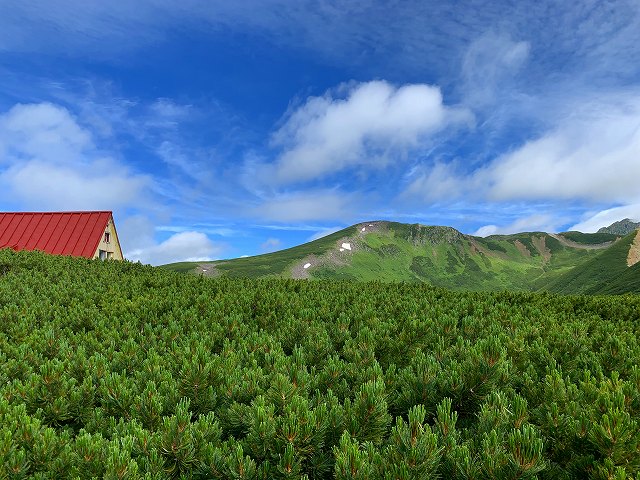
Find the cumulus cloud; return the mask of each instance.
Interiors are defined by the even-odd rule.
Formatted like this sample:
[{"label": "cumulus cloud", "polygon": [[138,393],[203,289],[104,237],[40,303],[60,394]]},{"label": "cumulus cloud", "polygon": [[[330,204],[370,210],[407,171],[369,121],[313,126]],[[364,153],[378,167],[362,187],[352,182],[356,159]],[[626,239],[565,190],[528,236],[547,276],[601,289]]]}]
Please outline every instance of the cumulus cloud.
[{"label": "cumulus cloud", "polygon": [[606,227],[617,221],[628,218],[636,222],[640,221],[640,203],[636,203],[634,204],[620,206],[604,210],[590,215],[584,220],[572,226],[569,230],[575,230],[588,233],[595,232],[602,227]]},{"label": "cumulus cloud", "polygon": [[20,166],[14,166],[0,174],[0,184],[7,186],[9,191],[22,200],[25,204],[44,209],[106,209],[111,210],[129,205],[136,200],[146,183],[143,177],[128,177],[105,170],[102,176],[91,176],[72,169],[54,166],[32,160]]},{"label": "cumulus cloud", "polygon": [[263,166],[262,176],[267,177],[277,184],[303,182],[334,174],[350,167],[382,165],[405,154],[412,149],[419,147],[426,138],[451,124],[471,121],[472,117],[469,111],[445,106],[439,88],[423,84],[408,85],[396,87],[381,80],[341,87],[346,93],[344,98],[336,96],[330,92],[321,97],[312,97],[288,116],[283,126],[274,134],[273,145],[283,150],[273,165]]},{"label": "cumulus cloud", "polygon": [[0,143],[3,147],[4,154],[0,161],[5,164],[15,160],[29,160],[33,158],[39,158],[58,163],[64,163],[76,159],[80,152],[92,148],[91,135],[79,125],[66,109],[49,103],[18,104],[0,116]]},{"label": "cumulus cloud", "polygon": [[471,172],[463,172],[461,165],[447,164],[438,166],[434,169],[425,169],[411,180],[405,192],[410,195],[417,195],[427,199],[461,196],[499,201],[528,200],[580,200],[592,202],[629,203],[640,201],[640,191],[637,180],[640,176],[640,162],[637,157],[640,150],[640,96],[635,95],[615,98],[615,102],[604,104],[598,102],[586,103],[576,108],[574,114],[562,120],[558,126],[541,136]]},{"label": "cumulus cloud", "polygon": [[140,199],[151,182],[148,176],[131,173],[128,168],[107,153],[100,151],[94,144],[90,132],[82,127],[67,110],[54,104],[41,103],[15,106],[0,116],[0,199],[8,203],[20,200],[20,204],[30,208],[50,210],[55,209],[105,209],[112,210]]},{"label": "cumulus cloud", "polygon": [[174,234],[166,240],[157,244],[145,245],[139,248],[125,252],[125,256],[128,260],[157,265],[183,261],[210,261],[216,258],[222,250],[221,246],[214,243],[204,234],[200,232],[190,231]]}]

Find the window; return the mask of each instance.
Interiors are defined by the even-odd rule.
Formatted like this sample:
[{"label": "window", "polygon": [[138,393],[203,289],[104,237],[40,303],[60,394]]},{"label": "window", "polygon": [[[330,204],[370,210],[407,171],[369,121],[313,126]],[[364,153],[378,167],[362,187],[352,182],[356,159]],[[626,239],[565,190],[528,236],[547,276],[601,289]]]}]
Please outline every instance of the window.
[{"label": "window", "polygon": [[107,259],[113,259],[113,252],[107,252]]},{"label": "window", "polygon": [[104,250],[99,250],[99,258],[100,260],[104,260],[107,259],[107,252]]},{"label": "window", "polygon": [[110,234],[109,232],[105,232],[104,237],[104,242],[106,243],[110,243]]}]

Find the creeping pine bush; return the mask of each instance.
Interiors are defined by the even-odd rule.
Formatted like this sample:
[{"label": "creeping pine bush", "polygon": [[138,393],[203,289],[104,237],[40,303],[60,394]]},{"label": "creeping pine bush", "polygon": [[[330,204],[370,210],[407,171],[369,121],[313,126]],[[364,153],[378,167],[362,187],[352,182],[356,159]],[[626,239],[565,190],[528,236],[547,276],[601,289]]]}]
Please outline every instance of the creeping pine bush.
[{"label": "creeping pine bush", "polygon": [[431,479],[640,479],[640,296],[593,297],[522,293],[455,293],[425,285],[279,280],[205,279],[126,262],[102,262],[0,250],[0,478],[13,479]]}]

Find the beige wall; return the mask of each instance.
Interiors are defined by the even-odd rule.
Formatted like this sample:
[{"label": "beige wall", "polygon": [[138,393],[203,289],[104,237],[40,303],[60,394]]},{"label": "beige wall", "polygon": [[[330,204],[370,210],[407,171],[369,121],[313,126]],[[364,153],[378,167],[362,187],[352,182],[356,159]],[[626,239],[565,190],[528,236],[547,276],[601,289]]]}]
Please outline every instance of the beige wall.
[{"label": "beige wall", "polygon": [[[100,250],[107,252],[107,258],[117,260],[123,260],[122,251],[117,236],[113,220],[111,217],[102,235],[101,241],[97,248],[93,258],[100,258]],[[105,242],[105,233],[109,233],[109,242]]]}]

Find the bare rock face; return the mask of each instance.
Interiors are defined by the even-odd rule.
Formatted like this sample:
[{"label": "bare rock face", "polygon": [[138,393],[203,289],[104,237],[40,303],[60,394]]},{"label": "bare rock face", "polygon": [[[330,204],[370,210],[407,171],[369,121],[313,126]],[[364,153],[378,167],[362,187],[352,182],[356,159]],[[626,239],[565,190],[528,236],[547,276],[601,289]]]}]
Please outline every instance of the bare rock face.
[{"label": "bare rock face", "polygon": [[607,227],[600,228],[597,233],[606,233],[623,236],[627,235],[635,230],[640,228],[640,222],[634,222],[628,218],[618,221]]},{"label": "bare rock face", "polygon": [[630,248],[627,259],[627,266],[631,267],[640,261],[640,231],[639,229]]}]

